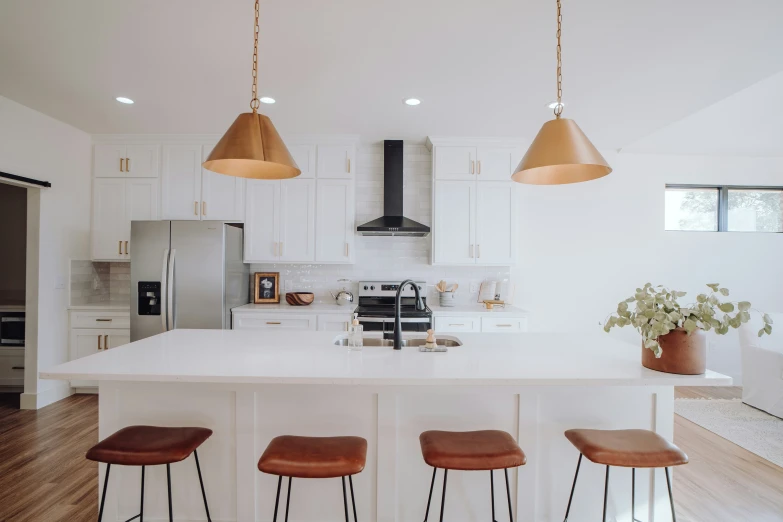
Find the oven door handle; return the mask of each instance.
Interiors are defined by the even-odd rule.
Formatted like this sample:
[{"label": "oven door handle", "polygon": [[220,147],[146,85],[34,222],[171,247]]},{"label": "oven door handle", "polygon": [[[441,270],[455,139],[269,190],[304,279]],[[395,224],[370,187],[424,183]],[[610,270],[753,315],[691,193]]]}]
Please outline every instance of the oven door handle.
[{"label": "oven door handle", "polygon": [[[360,323],[364,322],[373,323],[394,323],[396,319],[392,318],[369,318],[357,317]],[[430,323],[432,319],[426,318],[400,318],[401,323]]]},{"label": "oven door handle", "polygon": [[1,319],[0,317],[0,322],[6,323],[19,322],[25,322],[25,318],[23,317],[2,317]]}]

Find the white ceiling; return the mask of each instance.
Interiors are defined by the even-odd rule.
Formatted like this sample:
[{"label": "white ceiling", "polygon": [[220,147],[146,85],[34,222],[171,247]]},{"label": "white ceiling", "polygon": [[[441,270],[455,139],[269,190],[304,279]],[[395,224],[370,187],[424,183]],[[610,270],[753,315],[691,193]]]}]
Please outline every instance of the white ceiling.
[{"label": "white ceiling", "polygon": [[[368,140],[396,137],[420,139],[427,135],[532,136],[551,113],[545,106],[554,99],[554,0],[394,0],[261,0],[260,91],[279,100],[275,106],[262,106],[282,133],[352,133]],[[92,133],[222,133],[239,112],[247,110],[250,94],[250,62],[252,51],[252,0],[2,0],[0,6],[0,94]],[[783,3],[779,0],[564,0],[564,115],[574,118],[600,148],[620,148],[735,93],[783,69]],[[412,109],[401,102],[407,96],[421,97],[423,104]],[[123,106],[113,100],[118,94],[135,99],[135,106]]]},{"label": "white ceiling", "polygon": [[776,74],[708,107],[645,137],[622,150],[629,152],[710,155],[754,156],[783,156],[783,72]]}]

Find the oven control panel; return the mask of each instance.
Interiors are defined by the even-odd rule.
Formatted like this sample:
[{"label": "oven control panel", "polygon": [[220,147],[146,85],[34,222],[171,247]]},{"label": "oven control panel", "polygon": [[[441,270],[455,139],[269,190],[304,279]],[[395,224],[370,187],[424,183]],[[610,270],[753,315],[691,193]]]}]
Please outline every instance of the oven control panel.
[{"label": "oven control panel", "polygon": [[[394,297],[399,287],[400,282],[379,281],[373,281],[369,282],[359,282],[359,296],[376,297]],[[409,283],[400,294],[404,297],[415,297],[415,292]],[[423,298],[426,296],[426,283],[419,280],[416,284]]]}]

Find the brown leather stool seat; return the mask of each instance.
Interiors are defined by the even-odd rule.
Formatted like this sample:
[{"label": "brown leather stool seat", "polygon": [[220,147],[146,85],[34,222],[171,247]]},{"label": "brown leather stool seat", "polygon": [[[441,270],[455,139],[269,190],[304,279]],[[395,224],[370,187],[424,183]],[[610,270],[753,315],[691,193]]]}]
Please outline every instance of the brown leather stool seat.
[{"label": "brown leather stool seat", "polygon": [[609,430],[573,429],[565,432],[566,438],[587,458],[594,463],[620,467],[643,468],[656,468],[676,466],[688,463],[688,457],[683,451],[653,431],[635,429],[629,430]]},{"label": "brown leather stool seat", "polygon": [[607,521],[607,503],[610,467],[620,467],[631,468],[631,519],[635,521],[635,468],[664,468],[665,472],[673,522],[677,522],[669,472],[669,467],[687,464],[689,459],[683,451],[656,433],[648,430],[637,429],[617,430],[573,429],[565,431],[565,436],[580,452],[573,483],[564,520],[568,520],[583,456],[592,462],[606,466],[603,509],[603,522]]},{"label": "brown leather stool seat", "polygon": [[212,435],[212,430],[204,428],[190,427],[129,426],[118,431],[91,448],[86,455],[87,459],[104,463],[131,466],[163,465],[178,462],[184,460]]},{"label": "brown leather stool seat", "polygon": [[425,431],[420,436],[420,443],[423,457],[426,463],[435,468],[472,471],[502,469],[521,466],[526,463],[526,456],[511,435],[503,431],[491,430],[483,431],[457,432],[441,431]]},{"label": "brown leather stool seat", "polygon": [[145,466],[166,465],[169,520],[173,522],[173,509],[170,465],[184,460],[193,453],[199,479],[207,520],[211,521],[197,450],[213,433],[211,429],[196,427],[162,427],[138,425],[124,428],[116,432],[89,449],[86,455],[87,459],[106,464],[98,518],[99,522],[102,518],[112,465],[141,466],[141,486],[140,513],[129,520],[139,519],[143,521],[144,505]]},{"label": "brown leather stool seat", "polygon": [[349,476],[360,473],[365,467],[367,448],[367,440],[356,436],[322,437],[279,436],[271,441],[258,462],[258,469],[265,473],[281,476],[299,478],[333,478]]}]

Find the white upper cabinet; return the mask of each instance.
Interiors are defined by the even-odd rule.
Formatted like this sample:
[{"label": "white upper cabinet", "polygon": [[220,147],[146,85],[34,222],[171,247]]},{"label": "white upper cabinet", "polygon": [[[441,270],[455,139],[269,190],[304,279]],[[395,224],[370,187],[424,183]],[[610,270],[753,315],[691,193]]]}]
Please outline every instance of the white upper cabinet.
[{"label": "white upper cabinet", "polygon": [[312,144],[296,144],[288,146],[288,150],[301,171],[299,178],[314,178],[316,175],[316,145]]},{"label": "white upper cabinet", "polygon": [[279,225],[281,199],[280,194],[281,190],[280,181],[266,180],[248,180],[246,195],[247,199],[245,221],[244,248],[245,262],[272,262],[278,260]]},{"label": "white upper cabinet", "polygon": [[317,235],[316,250],[316,262],[327,263],[354,263],[355,213],[353,186],[352,180],[325,179],[317,181],[316,224]]},{"label": "white upper cabinet", "polygon": [[317,177],[322,179],[325,178],[352,178],[355,167],[355,147],[352,145],[317,145]]},{"label": "white upper cabinet", "polygon": [[477,183],[475,254],[477,264],[487,264],[508,266],[515,263],[516,228],[516,199],[514,182],[497,182]]},{"label": "white upper cabinet", "polygon": [[435,179],[468,180],[473,180],[476,176],[476,147],[468,146],[439,146],[433,150]]},{"label": "white upper cabinet", "polygon": [[513,168],[515,168],[520,158],[516,157],[518,153],[518,149],[513,147],[502,147],[482,146],[477,148],[476,176],[480,180],[510,181]]},{"label": "white upper cabinet", "polygon": [[278,252],[280,262],[302,262],[315,261],[315,201],[316,181],[311,179],[291,179],[279,181],[281,185],[280,226]]},{"label": "white upper cabinet", "polygon": [[521,156],[521,147],[516,144],[517,140],[500,140],[457,138],[428,138],[427,143],[433,154],[433,244],[432,263],[440,265],[494,265],[509,266],[516,263],[517,247],[516,207],[517,203],[516,184],[509,179]]},{"label": "white upper cabinet", "polygon": [[[201,187],[201,218],[205,220],[243,221],[245,212],[245,179],[237,177],[218,174],[202,168]],[[203,146],[202,155],[202,162],[208,157],[214,145]]]},{"label": "white upper cabinet", "polygon": [[130,260],[130,227],[133,220],[158,220],[158,180],[153,178],[125,179],[95,178],[93,184],[92,259],[97,260]]},{"label": "white upper cabinet", "polygon": [[159,146],[146,144],[138,145],[110,144],[95,144],[94,149],[94,177],[159,177]]},{"label": "white upper cabinet", "polygon": [[202,155],[201,146],[197,145],[166,145],[163,149],[163,170],[161,179],[162,195],[162,218],[176,220],[201,220],[201,194],[201,159]]},{"label": "white upper cabinet", "polygon": [[435,209],[434,230],[438,232],[434,234],[433,262],[437,264],[455,264],[460,265],[475,264],[475,243],[474,238],[475,232],[476,182],[464,181],[438,181],[435,193]]}]

